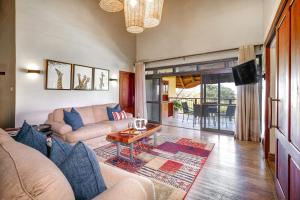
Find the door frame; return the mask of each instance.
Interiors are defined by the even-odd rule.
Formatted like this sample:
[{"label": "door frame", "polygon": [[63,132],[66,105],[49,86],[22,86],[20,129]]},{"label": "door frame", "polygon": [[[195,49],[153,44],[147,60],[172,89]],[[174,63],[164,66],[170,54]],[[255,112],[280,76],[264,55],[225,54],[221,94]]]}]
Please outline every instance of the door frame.
[{"label": "door frame", "polygon": [[[122,79],[121,81],[122,77],[122,74],[127,74],[135,76],[135,73],[131,72],[123,71],[119,71],[119,105],[121,102],[121,97],[122,99],[121,94],[121,89]],[[133,92],[133,97],[132,95],[133,100],[132,98],[133,104],[133,116],[135,116],[135,81],[133,84],[134,85]]]},{"label": "door frame", "polygon": [[145,77],[146,82],[148,80],[159,80],[159,96],[158,101],[148,101],[146,97],[146,107],[148,103],[151,104],[158,104],[159,106],[159,121],[157,121],[147,120],[151,123],[157,123],[162,124],[162,110],[161,106],[162,100],[162,77]]},{"label": "door frame", "polygon": [[265,106],[265,119],[264,124],[265,122],[264,138],[263,140],[264,152],[265,159],[268,160],[270,151],[270,134],[269,125],[270,121],[269,116],[269,111],[270,113],[268,100],[270,97],[270,69],[271,65],[270,56],[270,50],[272,41],[275,39],[276,35],[276,26],[280,19],[285,7],[289,0],[281,0],[280,4],[273,20],[264,43],[265,54],[264,58],[265,58]]}]

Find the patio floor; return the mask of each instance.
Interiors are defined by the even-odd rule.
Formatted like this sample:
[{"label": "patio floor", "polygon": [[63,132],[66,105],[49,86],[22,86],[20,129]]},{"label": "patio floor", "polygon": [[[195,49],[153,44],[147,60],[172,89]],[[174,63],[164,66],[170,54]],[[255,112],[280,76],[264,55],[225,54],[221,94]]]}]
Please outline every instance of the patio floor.
[{"label": "patio floor", "polygon": [[[187,119],[187,115],[184,116],[184,120],[182,114],[178,114],[174,117],[171,117],[163,118],[162,123],[164,125],[178,127],[193,129],[200,130],[201,128],[213,129],[218,130],[218,120],[216,116],[216,118],[210,117],[202,118],[202,125],[201,127],[200,120],[197,119],[195,125],[193,125],[193,116],[190,116],[188,120]],[[234,132],[235,128],[235,123],[234,119],[231,120],[222,116],[220,116],[220,130],[229,131],[230,131]]]}]

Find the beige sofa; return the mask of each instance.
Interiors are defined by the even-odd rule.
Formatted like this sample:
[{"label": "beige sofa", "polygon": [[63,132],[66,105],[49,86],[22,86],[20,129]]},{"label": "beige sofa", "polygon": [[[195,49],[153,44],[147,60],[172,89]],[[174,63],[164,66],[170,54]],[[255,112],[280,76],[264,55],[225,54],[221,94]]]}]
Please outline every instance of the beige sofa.
[{"label": "beige sofa", "polygon": [[[10,137],[10,136],[0,128],[0,199],[41,200],[71,200],[75,199],[71,186],[65,177],[55,164],[37,150],[17,142]],[[112,200],[116,199],[121,200],[151,200],[155,199],[155,195],[154,186],[151,180],[144,178],[110,166],[100,162],[101,173],[108,189],[94,198],[94,200]]]},{"label": "beige sofa", "polygon": [[129,122],[133,121],[133,116],[131,113],[127,113],[128,119],[117,121],[109,121],[106,108],[114,106],[116,104],[105,104],[101,105],[95,105],[83,107],[79,107],[75,108],[80,114],[85,126],[75,131],[72,131],[72,128],[64,122],[64,116],[63,109],[70,111],[71,108],[60,108],[55,110],[48,115],[48,119],[45,123],[52,125],[52,130],[60,137],[65,141],[70,143],[74,143],[82,139],[82,141],[105,135],[110,132],[119,131],[127,128]]}]

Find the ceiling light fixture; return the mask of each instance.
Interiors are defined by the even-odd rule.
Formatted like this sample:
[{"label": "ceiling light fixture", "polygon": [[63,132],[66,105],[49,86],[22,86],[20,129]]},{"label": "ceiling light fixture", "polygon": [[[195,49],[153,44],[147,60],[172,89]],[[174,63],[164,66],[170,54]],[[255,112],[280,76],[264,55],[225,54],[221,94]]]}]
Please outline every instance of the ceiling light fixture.
[{"label": "ceiling light fixture", "polygon": [[99,4],[102,9],[108,12],[118,12],[122,10],[123,10],[123,0],[100,0],[100,3]]},{"label": "ceiling light fixture", "polygon": [[145,28],[150,28],[155,27],[159,25],[161,20],[164,0],[100,0],[99,4],[102,9],[109,12],[116,12],[121,11],[124,7],[125,20],[126,28],[128,32],[133,33],[139,33],[143,32]]},{"label": "ceiling light fixture", "polygon": [[144,27],[147,28],[152,28],[157,26],[160,24],[162,13],[162,11],[164,0],[146,0],[145,12],[144,23]]},{"label": "ceiling light fixture", "polygon": [[144,31],[144,24],[145,8],[145,4],[144,0],[125,0],[124,3],[125,22],[127,31],[131,33],[136,33],[134,34],[140,33]]}]

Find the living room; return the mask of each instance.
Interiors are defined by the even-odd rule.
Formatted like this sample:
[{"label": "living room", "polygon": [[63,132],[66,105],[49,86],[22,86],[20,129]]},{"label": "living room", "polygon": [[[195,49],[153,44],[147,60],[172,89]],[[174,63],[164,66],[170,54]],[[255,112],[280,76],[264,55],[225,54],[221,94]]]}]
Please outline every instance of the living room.
[{"label": "living room", "polygon": [[[0,199],[149,199],[165,200],[182,199],[300,199],[299,185],[300,173],[299,96],[298,92],[300,59],[300,0],[86,0],[0,0]],[[186,80],[196,87],[198,96],[191,103],[177,92],[170,96],[171,80],[166,77],[179,77],[173,89],[189,89]],[[226,85],[234,91],[230,102],[225,102],[222,91]],[[213,99],[208,102],[208,85],[215,85]],[[171,123],[177,117],[176,126],[166,124],[163,118],[164,112]],[[184,112],[186,106],[191,118]]]}]

